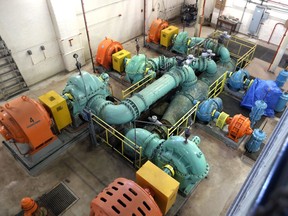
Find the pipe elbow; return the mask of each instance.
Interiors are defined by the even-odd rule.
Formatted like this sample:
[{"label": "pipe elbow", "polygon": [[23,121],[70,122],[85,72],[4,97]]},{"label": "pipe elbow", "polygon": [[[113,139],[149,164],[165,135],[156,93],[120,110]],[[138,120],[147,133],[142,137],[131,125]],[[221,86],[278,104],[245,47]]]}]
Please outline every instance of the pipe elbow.
[{"label": "pipe elbow", "polygon": [[[158,135],[152,133],[144,129],[140,128],[132,128],[134,129],[130,129],[126,134],[125,137],[131,141],[132,141],[142,148],[142,152],[144,155],[144,156],[149,158],[150,159],[151,159],[155,150],[159,144],[163,142],[158,136]],[[131,148],[125,148],[125,153],[129,154],[132,156],[134,156],[134,152],[131,151]]]},{"label": "pipe elbow", "polygon": [[181,86],[187,88],[192,86],[197,82],[197,78],[195,74],[193,69],[187,65],[184,65],[183,67],[183,71],[182,75],[183,74]]},{"label": "pipe elbow", "polygon": [[217,72],[217,65],[214,60],[210,59],[211,60],[208,60],[206,71],[206,72],[208,76],[212,76],[216,74]]},{"label": "pipe elbow", "polygon": [[95,97],[91,100],[93,101],[89,102],[88,106],[92,111],[92,112],[104,121],[109,124],[115,125],[122,124],[129,122],[130,122],[136,118],[138,113],[130,105],[129,107],[129,103],[125,103],[126,100],[122,101],[121,104],[117,104],[117,105],[113,104],[111,101],[107,101],[103,96],[99,95]]},{"label": "pipe elbow", "polygon": [[221,46],[218,48],[218,52],[217,53],[220,57],[221,62],[224,63],[228,63],[230,60],[230,54],[229,50],[225,47],[224,46]]}]

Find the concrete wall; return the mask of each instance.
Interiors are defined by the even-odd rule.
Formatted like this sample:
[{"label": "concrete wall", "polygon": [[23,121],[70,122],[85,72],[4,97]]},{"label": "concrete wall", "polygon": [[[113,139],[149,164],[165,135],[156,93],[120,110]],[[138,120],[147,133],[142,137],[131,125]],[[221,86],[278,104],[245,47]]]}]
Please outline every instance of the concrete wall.
[{"label": "concrete wall", "polygon": [[[18,0],[11,0],[7,1],[1,1],[0,6],[0,35],[5,41],[9,49],[11,49],[13,56],[24,78],[29,85],[33,84],[64,70],[64,65],[61,56],[59,48],[47,5],[45,0],[24,0],[26,1]],[[46,47],[45,53],[40,49],[41,44]],[[27,55],[27,50],[32,50],[32,56]]]},{"label": "concrete wall", "polygon": [[[268,2],[269,5],[282,8],[287,10],[287,11],[279,11],[272,7],[268,11],[270,14],[268,19],[264,23],[261,27],[259,33],[258,38],[264,41],[268,41],[271,33],[275,24],[279,22],[284,23],[288,19],[288,4],[287,6],[279,4],[275,4],[271,2]],[[235,17],[241,19],[244,9],[247,0],[227,0],[225,8],[222,14],[228,16],[230,15]],[[256,4],[248,3],[247,8],[244,14],[242,24],[240,27],[239,31],[244,34],[248,34],[248,30]],[[282,26],[278,26],[273,35],[271,39],[271,43],[278,45],[286,29]],[[219,10],[215,8],[213,12],[212,23],[216,24],[219,13]],[[287,4],[287,0],[277,0],[277,2],[284,3],[282,4]],[[255,0],[256,3],[260,1]]]}]

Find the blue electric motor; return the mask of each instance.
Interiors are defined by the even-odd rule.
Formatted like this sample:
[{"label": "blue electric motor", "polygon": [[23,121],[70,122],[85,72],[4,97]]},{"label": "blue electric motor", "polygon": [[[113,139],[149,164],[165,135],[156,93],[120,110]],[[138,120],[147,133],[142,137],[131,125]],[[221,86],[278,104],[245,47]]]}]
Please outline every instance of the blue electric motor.
[{"label": "blue electric motor", "polygon": [[277,112],[281,112],[284,111],[285,108],[288,101],[288,92],[284,92],[279,98],[279,99],[276,105],[274,110]]},{"label": "blue electric motor", "polygon": [[288,71],[285,69],[283,69],[278,75],[275,81],[275,82],[279,88],[283,87],[283,86],[287,80],[288,78]]},{"label": "blue electric motor", "polygon": [[249,153],[254,153],[258,151],[259,150],[262,143],[265,139],[266,137],[266,133],[260,129],[255,129],[253,132],[253,133],[248,142],[246,143],[245,148]]},{"label": "blue electric motor", "polygon": [[258,100],[255,102],[255,106],[253,106],[249,115],[251,123],[251,127],[252,127],[256,124],[257,120],[258,122],[261,118],[263,114],[264,116],[265,110],[267,108],[267,104],[262,100]]}]

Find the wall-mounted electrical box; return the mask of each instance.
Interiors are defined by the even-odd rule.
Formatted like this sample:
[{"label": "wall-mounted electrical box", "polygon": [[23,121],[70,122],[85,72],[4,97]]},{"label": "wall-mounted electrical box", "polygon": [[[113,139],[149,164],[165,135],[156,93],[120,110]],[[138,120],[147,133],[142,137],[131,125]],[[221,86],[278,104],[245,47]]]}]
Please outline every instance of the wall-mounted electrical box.
[{"label": "wall-mounted electrical box", "polygon": [[266,20],[268,19],[269,15],[268,11],[267,13],[267,8],[262,6],[257,5],[253,14],[253,16],[248,30],[250,35],[255,36],[257,36],[260,29],[260,25]]}]

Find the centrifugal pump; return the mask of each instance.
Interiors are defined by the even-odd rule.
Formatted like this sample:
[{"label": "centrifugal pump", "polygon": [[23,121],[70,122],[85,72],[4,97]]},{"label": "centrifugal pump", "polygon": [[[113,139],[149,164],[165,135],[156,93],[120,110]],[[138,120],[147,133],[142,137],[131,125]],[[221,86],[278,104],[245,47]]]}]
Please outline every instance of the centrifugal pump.
[{"label": "centrifugal pump", "polygon": [[[185,194],[189,194],[195,185],[204,178],[208,175],[209,170],[209,166],[206,160],[204,155],[198,146],[200,143],[200,138],[196,136],[186,142],[185,138],[181,136],[172,136],[166,140],[160,139],[158,135],[141,128],[136,128],[128,131],[125,136],[130,140],[136,143],[142,147],[143,157],[146,157],[156,165],[177,180],[180,184],[179,190]],[[125,148],[125,154],[132,156],[134,155],[129,148]]]}]

